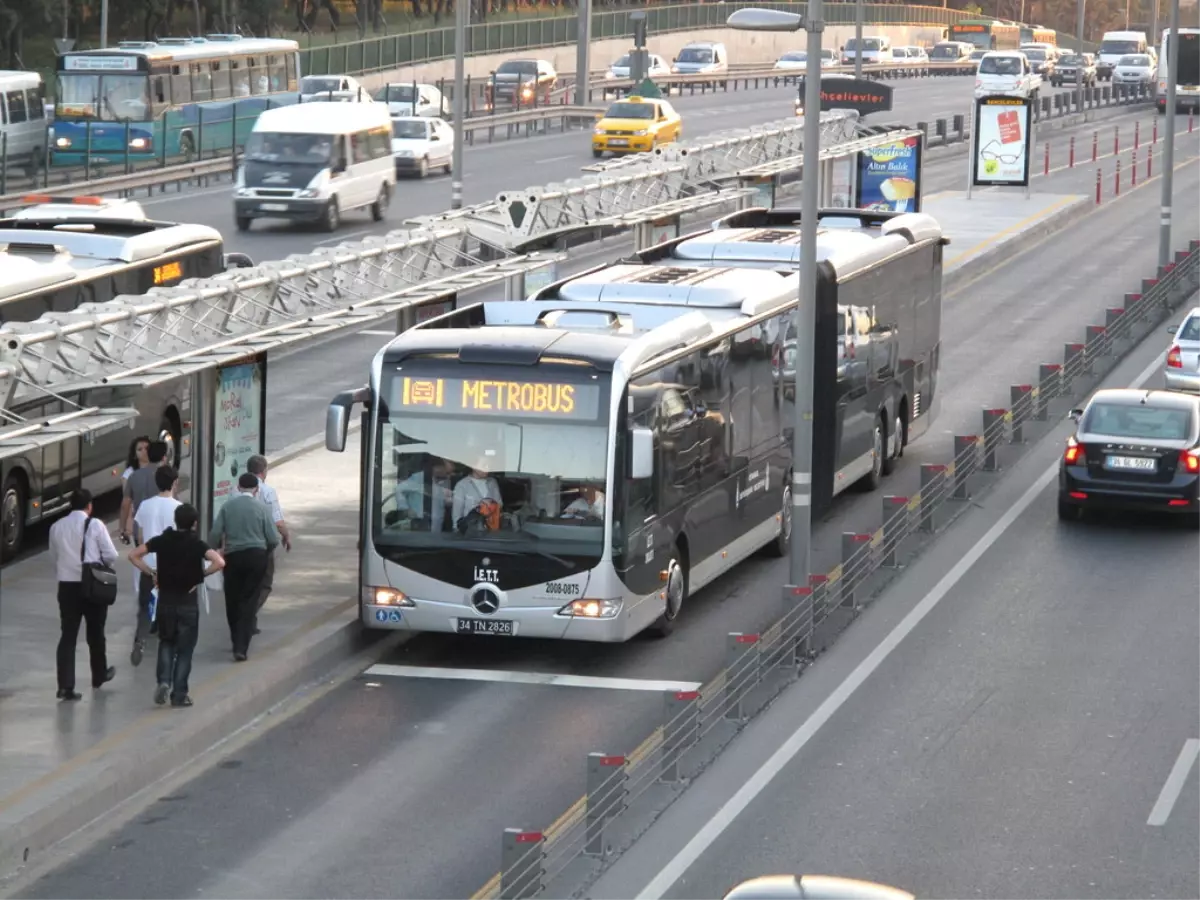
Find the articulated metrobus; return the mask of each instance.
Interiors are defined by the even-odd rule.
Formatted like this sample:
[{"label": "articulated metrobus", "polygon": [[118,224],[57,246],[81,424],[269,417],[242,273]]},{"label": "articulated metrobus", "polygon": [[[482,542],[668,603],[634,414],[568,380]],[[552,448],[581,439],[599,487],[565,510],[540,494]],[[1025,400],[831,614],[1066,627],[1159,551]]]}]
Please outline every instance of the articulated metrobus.
[{"label": "articulated metrobus", "polygon": [[949,26],[947,40],[969,42],[978,49],[989,50],[1017,50],[1021,42],[1021,28],[1017,25],[986,19],[964,20]]},{"label": "articulated metrobus", "polygon": [[[143,295],[153,287],[173,287],[185,279],[218,274],[229,265],[247,266],[249,259],[224,257],[221,233],[205,226],[153,222],[142,217],[115,218],[128,204],[96,198],[30,197],[40,204],[0,223],[0,329],[7,323],[35,321],[47,312],[69,312],[86,304],[107,302],[121,295]],[[0,392],[0,438],[8,430],[87,408],[137,408],[137,421],[84,440],[78,438],[42,445],[34,440],[20,452],[0,459],[0,560],[8,560],[20,552],[28,526],[66,511],[72,494],[82,486],[98,496],[120,487],[127,449],[134,435],[146,434],[166,441],[172,448],[170,457],[177,465],[183,456],[191,407],[188,379],[171,379],[147,388],[116,384],[50,392],[11,379],[11,396]]]},{"label": "articulated metrobus", "polygon": [[[800,276],[780,267],[622,263],[558,283],[528,302],[482,302],[427,321],[396,337],[375,356],[368,386],[334,397],[327,415],[326,447],[344,451],[350,409],[363,402],[360,617],[365,628],[620,642],[646,630],[670,633],[692,594],[759,550],[785,555],[790,538],[794,353],[788,353]],[[934,391],[941,284],[942,233],[927,216],[911,215],[908,226],[869,236],[853,235],[820,263],[814,391],[814,503],[821,509],[850,483],[874,488],[886,462],[880,426],[919,378],[927,397]]]},{"label": "articulated metrobus", "polygon": [[68,52],[58,57],[52,162],[56,165],[104,164],[194,156],[197,152],[228,152],[235,145],[242,146],[259,113],[270,107],[297,102],[300,76],[299,45],[293,40],[244,38],[239,35],[210,35],[205,38],[162,38],[154,42],[122,41],[114,48]]},{"label": "articulated metrobus", "polygon": [[1039,26],[1019,25],[1020,34],[1019,39],[1020,45],[1033,44],[1048,44],[1057,47],[1057,34],[1055,30]]}]

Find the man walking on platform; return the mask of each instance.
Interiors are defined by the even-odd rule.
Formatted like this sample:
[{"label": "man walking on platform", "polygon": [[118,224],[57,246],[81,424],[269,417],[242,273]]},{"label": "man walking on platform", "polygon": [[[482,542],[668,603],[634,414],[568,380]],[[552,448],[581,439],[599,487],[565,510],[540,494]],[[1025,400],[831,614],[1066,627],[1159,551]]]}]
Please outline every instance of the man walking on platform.
[{"label": "man walking on platform", "polygon": [[254,619],[269,554],[280,542],[280,535],[267,506],[258,499],[258,478],[249,472],[241,474],[238,483],[238,494],[223,505],[216,518],[208,542],[211,547],[222,548],[225,561],[224,581],[226,610],[235,661],[246,661],[254,625]]},{"label": "man walking on platform", "polygon": [[[258,480],[258,497],[269,509],[280,536],[281,544],[286,552],[290,552],[291,547],[290,532],[281,508],[277,493],[267,482],[268,461],[261,455],[254,455],[247,460],[247,471],[256,476]],[[272,590],[275,570],[275,558],[273,550],[267,557],[267,566],[255,610],[255,617],[252,629],[254,635],[259,634],[257,614],[264,605]]]},{"label": "man walking on platform", "polygon": [[159,591],[157,614],[159,644],[154,702],[164,706],[169,695],[172,707],[191,707],[192,703],[188,690],[193,654],[198,638],[198,588],[206,577],[222,569],[225,563],[220,555],[205,544],[194,532],[199,513],[190,504],[179,504],[173,510],[173,528],[167,528],[132,551],[129,557],[134,566],[153,579]]},{"label": "man walking on platform", "polygon": [[75,653],[80,623],[85,622],[93,687],[98,688],[115,677],[116,669],[107,663],[104,629],[109,606],[83,598],[83,563],[101,563],[111,566],[117,559],[117,552],[103,522],[92,520],[92,496],[90,491],[82,489],[72,493],[69,514],[54,524],[49,531],[49,548],[57,579],[57,596],[60,613],[61,635],[56,654],[58,687],[57,699],[67,701],[79,701],[83,695],[75,691]]}]

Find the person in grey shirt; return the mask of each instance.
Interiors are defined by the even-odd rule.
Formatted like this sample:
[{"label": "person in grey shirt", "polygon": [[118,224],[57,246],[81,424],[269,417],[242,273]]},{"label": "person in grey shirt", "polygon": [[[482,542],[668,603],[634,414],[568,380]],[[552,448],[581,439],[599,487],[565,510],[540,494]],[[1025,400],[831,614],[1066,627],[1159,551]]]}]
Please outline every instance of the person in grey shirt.
[{"label": "person in grey shirt", "polygon": [[235,661],[246,661],[253,632],[255,614],[269,555],[280,543],[281,539],[269,507],[258,499],[259,485],[257,476],[247,471],[238,478],[238,495],[225,502],[218,513],[207,544],[214,549],[219,548],[225,560],[224,581],[225,606]]},{"label": "person in grey shirt", "polygon": [[[132,535],[134,547],[145,542],[135,521],[135,516],[142,502],[161,493],[155,481],[158,468],[166,463],[169,448],[165,441],[152,441],[147,450],[148,464],[135,470],[125,482],[124,491],[120,514],[120,540],[126,545],[130,544]],[[136,583],[137,593],[137,615],[133,646],[130,656],[132,666],[138,666],[143,659],[146,636],[156,634],[155,623],[151,622],[149,608],[151,593],[154,586],[153,579],[140,572]]]},{"label": "person in grey shirt", "polygon": [[[263,455],[253,455],[247,461],[247,471],[255,475],[258,480],[258,497],[271,511],[273,520],[280,534],[282,546],[287,553],[291,550],[291,535],[275,489],[267,483],[268,461]],[[253,635],[259,634],[257,615],[265,603],[273,587],[275,568],[275,556],[273,552],[268,554],[266,571],[256,605],[255,618],[252,630]]]}]

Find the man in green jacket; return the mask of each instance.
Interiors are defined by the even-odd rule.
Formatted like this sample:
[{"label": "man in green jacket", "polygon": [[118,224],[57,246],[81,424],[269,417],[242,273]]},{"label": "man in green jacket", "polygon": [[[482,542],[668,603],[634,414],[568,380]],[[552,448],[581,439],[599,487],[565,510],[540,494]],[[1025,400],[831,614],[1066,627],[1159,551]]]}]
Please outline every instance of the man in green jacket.
[{"label": "man in green jacket", "polygon": [[239,477],[237,495],[224,504],[217,515],[209,539],[209,546],[220,547],[226,563],[224,573],[224,589],[226,609],[235,661],[246,661],[253,631],[255,614],[269,555],[280,544],[280,535],[268,507],[257,499],[259,487],[257,476],[247,472]]}]

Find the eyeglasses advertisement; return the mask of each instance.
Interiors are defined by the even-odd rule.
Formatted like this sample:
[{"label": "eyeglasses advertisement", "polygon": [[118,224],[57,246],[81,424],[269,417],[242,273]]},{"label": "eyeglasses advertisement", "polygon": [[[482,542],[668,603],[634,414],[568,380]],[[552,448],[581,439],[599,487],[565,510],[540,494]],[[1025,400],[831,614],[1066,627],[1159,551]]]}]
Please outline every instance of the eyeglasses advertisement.
[{"label": "eyeglasses advertisement", "polygon": [[1032,138],[1030,126],[1030,104],[1026,99],[1014,97],[986,97],[979,100],[976,107],[974,147],[973,186],[1027,186],[1029,182],[1030,151]]}]

